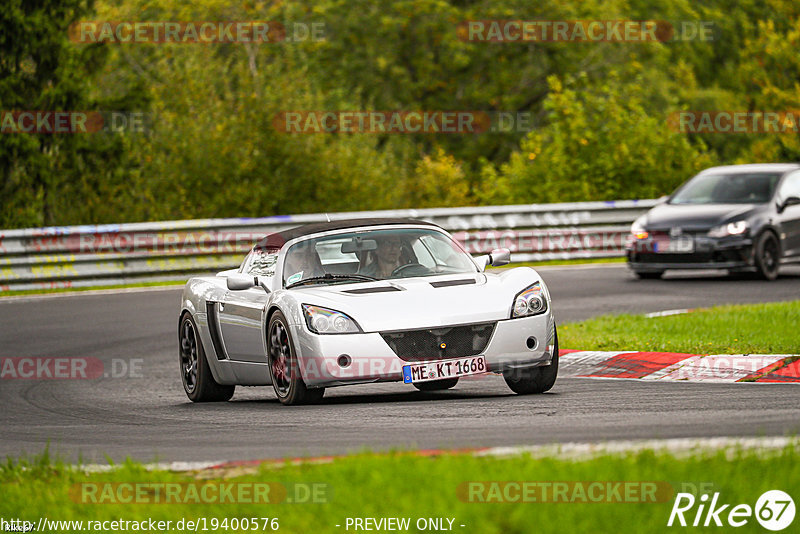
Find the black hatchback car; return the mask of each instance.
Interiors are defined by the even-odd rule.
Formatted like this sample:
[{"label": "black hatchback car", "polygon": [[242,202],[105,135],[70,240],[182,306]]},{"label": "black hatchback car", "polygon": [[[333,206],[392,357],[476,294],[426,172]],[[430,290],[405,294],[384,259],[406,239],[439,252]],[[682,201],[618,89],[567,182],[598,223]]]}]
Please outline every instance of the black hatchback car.
[{"label": "black hatchback car", "polygon": [[633,223],[627,245],[628,265],[639,278],[660,278],[666,269],[725,269],[732,273],[748,272],[771,281],[777,277],[780,263],[800,259],[800,164],[750,164],[708,168],[686,182],[664,201],[651,209]]}]

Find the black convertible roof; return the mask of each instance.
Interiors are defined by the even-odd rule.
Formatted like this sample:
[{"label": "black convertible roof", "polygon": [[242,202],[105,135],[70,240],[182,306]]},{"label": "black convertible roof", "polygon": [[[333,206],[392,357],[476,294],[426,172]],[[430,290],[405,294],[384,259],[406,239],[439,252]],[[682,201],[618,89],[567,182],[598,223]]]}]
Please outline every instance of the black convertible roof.
[{"label": "black convertible roof", "polygon": [[256,246],[260,248],[280,248],[287,242],[297,238],[319,233],[336,230],[381,225],[424,225],[438,228],[439,226],[433,223],[421,220],[406,218],[362,218],[358,219],[350,219],[336,220],[328,222],[314,223],[308,224],[287,229],[282,231],[269,234],[260,240]]}]

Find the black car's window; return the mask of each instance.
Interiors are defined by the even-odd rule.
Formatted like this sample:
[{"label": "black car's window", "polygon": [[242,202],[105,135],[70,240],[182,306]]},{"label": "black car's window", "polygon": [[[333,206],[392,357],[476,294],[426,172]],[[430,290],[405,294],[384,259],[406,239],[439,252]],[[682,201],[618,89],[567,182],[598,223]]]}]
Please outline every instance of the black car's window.
[{"label": "black car's window", "polygon": [[702,174],[695,177],[678,190],[669,202],[673,204],[698,204],[763,203],[768,202],[772,197],[777,183],[781,175],[777,173],[750,173],[718,174]]},{"label": "black car's window", "polygon": [[786,178],[781,185],[779,192],[779,200],[782,201],[790,197],[796,197],[800,198],[800,172],[796,172],[786,177]]}]

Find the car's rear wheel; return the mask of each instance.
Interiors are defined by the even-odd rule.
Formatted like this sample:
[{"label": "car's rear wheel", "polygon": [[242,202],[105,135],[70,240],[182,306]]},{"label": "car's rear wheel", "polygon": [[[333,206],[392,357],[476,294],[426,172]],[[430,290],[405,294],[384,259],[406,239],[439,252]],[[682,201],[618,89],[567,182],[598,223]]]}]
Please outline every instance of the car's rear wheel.
[{"label": "car's rear wheel", "polygon": [[286,319],[280,311],[276,311],[271,317],[268,325],[267,336],[268,362],[273,388],[280,402],[285,405],[297,405],[317,402],[324,396],[324,388],[308,388],[302,378],[300,367]]},{"label": "car's rear wheel", "polygon": [[759,236],[754,248],[756,273],[759,278],[766,280],[774,280],[777,278],[780,264],[780,249],[778,241],[775,235],[771,231],[766,231]]},{"label": "car's rear wheel", "polygon": [[188,398],[194,402],[219,402],[228,400],[234,395],[235,385],[220,385],[214,379],[201,342],[195,322],[190,313],[185,313],[181,320],[179,328],[179,351],[181,374],[183,386]]},{"label": "car's rear wheel", "polygon": [[450,389],[456,386],[460,378],[456,377],[454,378],[416,383],[413,384],[418,390],[426,392],[443,390]]},{"label": "car's rear wheel", "polygon": [[504,378],[509,388],[517,394],[538,394],[543,393],[551,389],[555,383],[558,371],[558,365],[559,353],[557,333],[554,325],[554,345],[552,361],[550,365],[526,369],[515,369],[504,372]]},{"label": "car's rear wheel", "polygon": [[660,279],[663,275],[665,271],[655,271],[657,272],[649,271],[634,271],[635,275],[640,279]]}]

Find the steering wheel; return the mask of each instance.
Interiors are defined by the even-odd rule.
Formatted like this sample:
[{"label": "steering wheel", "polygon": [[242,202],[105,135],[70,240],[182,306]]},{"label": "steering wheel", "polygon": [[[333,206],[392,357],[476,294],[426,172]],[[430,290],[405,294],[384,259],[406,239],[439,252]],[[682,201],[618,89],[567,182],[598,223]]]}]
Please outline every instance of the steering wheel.
[{"label": "steering wheel", "polygon": [[405,272],[413,268],[420,268],[423,272],[427,272],[430,270],[423,265],[419,263],[408,263],[398,267],[392,271],[391,276],[401,276]]}]

